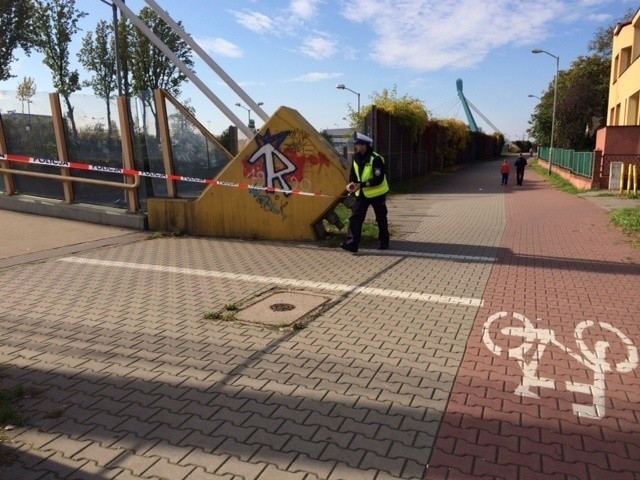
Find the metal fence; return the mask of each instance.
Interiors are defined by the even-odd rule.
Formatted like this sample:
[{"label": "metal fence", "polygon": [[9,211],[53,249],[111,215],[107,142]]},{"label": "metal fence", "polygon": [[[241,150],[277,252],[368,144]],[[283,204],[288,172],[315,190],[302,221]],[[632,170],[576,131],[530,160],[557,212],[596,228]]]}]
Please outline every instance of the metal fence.
[{"label": "metal fence", "polygon": [[[186,110],[177,107],[178,102],[168,95],[162,95],[162,102],[167,105],[161,122],[158,116],[158,99],[150,92],[143,96],[128,100],[127,126],[120,125],[116,100],[107,103],[97,97],[77,94],[70,97],[72,108],[61,102],[61,112],[56,112],[52,105],[50,94],[38,94],[25,105],[3,102],[4,110],[0,109],[0,153],[52,160],[62,160],[93,166],[123,168],[123,153],[130,145],[132,153],[132,169],[153,174],[143,177],[136,191],[136,201],[127,198],[123,190],[106,184],[123,178],[119,175],[96,170],[70,169],[68,175],[75,180],[71,185],[71,196],[64,192],[61,181],[28,175],[33,173],[55,175],[62,169],[58,166],[12,163],[10,172],[0,172],[0,177],[10,176],[12,184],[10,192],[131,210],[146,209],[146,198],[168,195],[169,181],[160,176],[172,174],[192,178],[207,179],[215,177],[231,158],[231,154],[223,149],[211,134]],[[173,196],[192,198],[201,194],[207,184],[194,182],[184,182],[176,186]],[[168,144],[167,152],[171,157],[167,164],[162,151],[159,125],[166,125]],[[0,193],[7,191],[6,183],[0,178]],[[61,124],[62,133],[56,136],[55,123]],[[9,98],[8,94],[0,92],[0,99]],[[84,179],[98,182],[84,182],[74,179]],[[123,129],[131,134],[123,136]],[[59,158],[62,150],[65,158]]]},{"label": "metal fence", "polygon": [[433,121],[419,134],[417,139],[412,138],[408,128],[403,125],[400,119],[374,106],[364,123],[364,131],[374,138],[376,151],[384,157],[388,167],[388,179],[395,188],[405,183],[409,183],[413,180],[452,166],[492,159],[500,155],[502,146],[495,137],[479,132],[472,132],[469,141],[464,147],[457,150],[453,148],[445,148],[448,141],[446,127]]},{"label": "metal fence", "polygon": [[[573,150],[554,148],[552,163],[553,165],[557,165],[569,171],[574,174],[588,178],[592,178],[593,174],[594,154],[593,152],[577,152]],[[550,147],[540,147],[539,152],[539,157],[547,161],[549,160]]]}]

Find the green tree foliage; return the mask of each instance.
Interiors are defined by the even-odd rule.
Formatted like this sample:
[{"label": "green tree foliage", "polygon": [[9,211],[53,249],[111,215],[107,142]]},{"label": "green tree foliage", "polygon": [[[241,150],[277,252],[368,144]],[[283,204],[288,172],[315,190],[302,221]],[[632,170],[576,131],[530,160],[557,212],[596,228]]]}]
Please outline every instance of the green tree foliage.
[{"label": "green tree foliage", "polygon": [[14,54],[14,50],[20,46],[28,55],[32,44],[32,20],[34,12],[34,6],[32,0],[0,0],[0,37],[0,81],[6,80],[12,77],[11,72],[11,64],[15,59]]},{"label": "green tree foliage", "polygon": [[607,111],[610,73],[610,59],[605,59],[597,55],[587,57],[580,57],[573,62],[571,67],[564,75],[562,79],[562,96],[557,105],[557,131],[556,140],[558,148],[566,148],[578,150],[592,150],[595,145],[595,125],[599,125],[606,116]]},{"label": "green tree foliage", "polygon": [[[132,27],[125,36],[124,47],[128,48],[127,52],[128,64],[131,69],[132,79],[132,93],[140,96],[156,118],[156,114],[151,92],[157,88],[165,89],[175,97],[179,96],[181,92],[180,87],[188,79],[171,60],[155,46],[151,42],[138,28]],[[184,64],[191,68],[193,64],[191,48],[150,8],[145,7],[140,12],[138,16],[150,29]]]},{"label": "green tree foliage", "polygon": [[[559,72],[556,110],[554,147],[581,150],[592,150],[595,145],[595,131],[604,124],[607,113],[611,60],[613,31],[617,25],[633,18],[635,11],[629,10],[621,19],[606,27],[600,28],[588,45],[590,55],[578,57],[567,70]],[[535,109],[529,122],[529,132],[540,146],[550,146],[553,112],[554,80],[552,80]]]},{"label": "green tree foliage", "polygon": [[437,151],[438,158],[441,170],[456,164],[458,154],[465,150],[471,139],[471,133],[467,125],[463,122],[457,119],[442,119],[435,122],[442,127],[442,140]]},{"label": "green tree foliage", "polygon": [[117,88],[116,73],[116,64],[115,41],[113,26],[102,20],[98,22],[95,31],[95,38],[92,32],[88,32],[84,37],[82,42],[82,46],[78,54],[78,58],[80,62],[87,70],[93,74],[90,80],[83,82],[83,85],[92,87],[95,94],[100,98],[105,100],[107,111],[108,138],[112,139],[111,110],[111,98],[114,97]]},{"label": "green tree foliage", "polygon": [[[422,101],[416,98],[404,94],[401,98],[397,91],[397,85],[390,90],[385,88],[381,93],[375,92],[370,96],[372,102],[377,107],[398,118],[402,126],[408,129],[412,140],[416,141],[427,125],[429,121],[429,115]],[[352,125],[356,119],[356,124],[360,124],[362,119],[366,117],[371,109],[371,105],[363,109],[359,119],[352,114]]]},{"label": "green tree foliage", "polygon": [[232,142],[230,128],[223,130],[223,132],[218,136],[216,136],[217,141],[229,152],[233,151],[232,150],[232,146],[231,144]]},{"label": "green tree foliage", "polygon": [[596,32],[588,45],[589,52],[595,55],[599,56],[608,61],[610,61],[612,56],[613,33],[617,25],[632,20],[637,10],[633,8],[629,8],[625,14],[619,20],[612,24],[605,27],[600,27]]},{"label": "green tree foliage", "polygon": [[79,20],[88,14],[75,8],[75,0],[35,0],[36,7],[33,19],[35,36],[34,43],[35,48],[44,55],[43,63],[51,70],[53,87],[64,97],[73,136],[77,139],[77,130],[73,113],[73,107],[70,101],[70,95],[81,89],[79,74],[77,70],[71,70],[69,60],[70,54],[69,47],[73,37],[79,30],[77,25]]},{"label": "green tree foliage", "polygon": [[16,98],[22,102],[22,113],[24,113],[24,102],[30,102],[30,100],[36,93],[36,87],[35,80],[31,77],[27,77],[25,76],[22,82],[18,86]]}]

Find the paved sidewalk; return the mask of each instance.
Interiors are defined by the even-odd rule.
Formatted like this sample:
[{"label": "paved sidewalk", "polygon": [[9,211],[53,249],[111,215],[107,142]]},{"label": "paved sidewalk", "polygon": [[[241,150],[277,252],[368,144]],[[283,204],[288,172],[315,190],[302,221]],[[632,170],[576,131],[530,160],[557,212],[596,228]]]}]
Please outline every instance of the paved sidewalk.
[{"label": "paved sidewalk", "polygon": [[[607,211],[583,199],[555,192],[530,171],[523,187],[500,187],[497,162],[488,162],[445,176],[422,192],[395,197],[389,202],[389,218],[396,233],[390,252],[364,251],[356,255],[312,245],[199,238],[160,238],[109,230],[105,239],[90,239],[62,248],[42,248],[38,257],[0,264],[0,387],[26,386],[25,426],[6,432],[18,452],[17,461],[0,473],[0,479],[287,479],[584,478],[631,478],[640,470],[638,372],[632,359],[638,332],[640,256],[607,221]],[[236,304],[242,309],[276,292],[320,296],[326,300],[302,330],[270,329],[254,323],[205,319],[205,312],[226,312],[225,305]],[[595,404],[596,419],[576,415],[573,408]],[[529,381],[514,395],[523,376],[520,364],[529,370]]]},{"label": "paved sidewalk", "polygon": [[462,478],[547,479],[640,479],[640,386],[637,345],[640,340],[640,250],[630,248],[624,236],[608,225],[608,209],[637,205],[637,201],[607,197],[586,196],[589,201],[550,190],[530,174],[523,187],[512,187],[506,198],[506,231],[484,295],[484,302],[473,327],[430,463],[427,479]]}]

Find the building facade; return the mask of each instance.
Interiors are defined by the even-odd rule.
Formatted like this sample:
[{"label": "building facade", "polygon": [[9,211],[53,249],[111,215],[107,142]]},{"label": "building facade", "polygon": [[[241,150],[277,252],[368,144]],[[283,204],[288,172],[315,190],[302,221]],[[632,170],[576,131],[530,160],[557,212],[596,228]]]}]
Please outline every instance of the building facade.
[{"label": "building facade", "polygon": [[617,25],[614,31],[612,47],[612,63],[609,94],[607,126],[640,126],[640,9],[633,18],[630,22]]},{"label": "building facade", "polygon": [[594,182],[597,186],[596,177],[600,176],[599,186],[605,189],[610,175],[610,166],[612,162],[630,163],[640,165],[640,8],[634,16],[632,20],[618,25],[614,30],[612,41],[612,56],[607,118],[606,126],[597,131],[595,149],[597,154],[602,159],[594,165]]}]

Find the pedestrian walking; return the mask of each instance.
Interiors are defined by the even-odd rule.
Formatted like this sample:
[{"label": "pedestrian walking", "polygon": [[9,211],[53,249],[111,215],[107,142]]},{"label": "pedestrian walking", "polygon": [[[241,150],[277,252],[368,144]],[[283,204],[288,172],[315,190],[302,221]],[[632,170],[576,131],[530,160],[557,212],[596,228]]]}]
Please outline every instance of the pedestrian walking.
[{"label": "pedestrian walking", "polygon": [[369,205],[373,208],[379,232],[378,237],[379,242],[378,249],[385,250],[389,248],[390,237],[388,227],[386,199],[386,194],[389,190],[386,173],[386,165],[383,157],[373,150],[373,140],[364,134],[355,133],[355,151],[346,190],[352,193],[355,197],[349,222],[346,241],[340,245],[345,250],[356,253],[360,245],[362,228]]},{"label": "pedestrian walking", "polygon": [[527,161],[525,157],[521,153],[515,162],[516,171],[516,175],[517,185],[523,186],[524,171],[527,165]]},{"label": "pedestrian walking", "polygon": [[501,181],[501,185],[506,186],[508,182],[508,179],[510,171],[510,167],[507,160],[505,159],[502,164],[501,167],[501,174],[502,178]]}]

